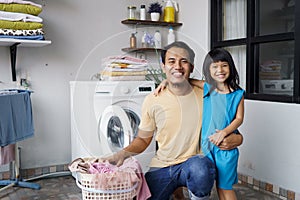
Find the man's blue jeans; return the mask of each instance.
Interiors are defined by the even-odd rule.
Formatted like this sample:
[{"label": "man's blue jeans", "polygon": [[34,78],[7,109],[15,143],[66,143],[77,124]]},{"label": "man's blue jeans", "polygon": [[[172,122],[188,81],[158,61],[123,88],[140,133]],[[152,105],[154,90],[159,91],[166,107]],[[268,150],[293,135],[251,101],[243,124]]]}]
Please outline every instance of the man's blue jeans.
[{"label": "man's blue jeans", "polygon": [[168,200],[172,194],[178,187],[182,186],[186,186],[189,191],[191,199],[196,200],[204,200],[208,199],[215,180],[216,172],[215,166],[212,161],[208,158],[201,155],[197,155],[190,158],[186,161],[182,163],[175,165],[163,168],[151,168],[145,175],[146,180],[152,195],[150,199],[153,200]]}]

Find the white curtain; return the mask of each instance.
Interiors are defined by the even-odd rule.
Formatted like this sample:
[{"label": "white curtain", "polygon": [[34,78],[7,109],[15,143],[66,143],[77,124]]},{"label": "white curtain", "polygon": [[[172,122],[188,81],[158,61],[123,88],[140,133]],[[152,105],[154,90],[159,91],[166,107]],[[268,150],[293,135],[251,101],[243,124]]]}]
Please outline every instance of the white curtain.
[{"label": "white curtain", "polygon": [[[223,0],[223,9],[224,7],[223,14],[224,18],[223,23],[224,24],[223,31],[224,40],[237,39],[246,37],[247,13],[247,4],[246,0]],[[246,90],[246,46],[237,46],[235,47],[227,48],[232,55],[237,69],[240,77],[240,86]]]},{"label": "white curtain", "polygon": [[224,0],[223,3],[223,10],[224,22],[223,20],[224,28],[224,33],[223,31],[224,36],[224,40],[234,39],[241,38],[245,38],[246,36],[247,9],[246,4],[246,0]]},{"label": "white curtain", "polygon": [[246,46],[234,46],[236,47],[232,47],[226,48],[231,54],[233,58],[235,64],[238,72],[239,73],[240,81],[240,86],[244,89],[246,89]]}]

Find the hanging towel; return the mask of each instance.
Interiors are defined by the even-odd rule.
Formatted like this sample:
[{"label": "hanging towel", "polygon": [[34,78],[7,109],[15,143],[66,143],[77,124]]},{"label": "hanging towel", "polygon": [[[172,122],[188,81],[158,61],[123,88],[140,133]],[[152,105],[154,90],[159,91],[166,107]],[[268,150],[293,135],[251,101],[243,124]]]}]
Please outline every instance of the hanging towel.
[{"label": "hanging towel", "polygon": [[0,95],[0,114],[1,112],[0,119],[0,146],[5,146],[11,144],[13,144],[17,142],[33,136],[34,131],[31,100],[30,99],[30,92],[25,90],[18,90],[18,93],[12,94]]},{"label": "hanging towel", "polygon": [[9,145],[2,147],[0,147],[0,152],[1,150],[0,157],[0,165],[4,165],[9,163],[15,160],[15,144],[9,144]]}]

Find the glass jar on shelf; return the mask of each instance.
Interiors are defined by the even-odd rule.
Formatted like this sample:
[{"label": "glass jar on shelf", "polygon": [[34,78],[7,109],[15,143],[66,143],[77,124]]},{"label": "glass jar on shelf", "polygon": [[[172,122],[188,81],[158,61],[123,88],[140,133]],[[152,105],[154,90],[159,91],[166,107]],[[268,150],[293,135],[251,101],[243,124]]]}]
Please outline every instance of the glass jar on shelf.
[{"label": "glass jar on shelf", "polygon": [[128,6],[128,19],[130,19],[135,20],[136,18],[135,14],[136,12],[136,6]]}]

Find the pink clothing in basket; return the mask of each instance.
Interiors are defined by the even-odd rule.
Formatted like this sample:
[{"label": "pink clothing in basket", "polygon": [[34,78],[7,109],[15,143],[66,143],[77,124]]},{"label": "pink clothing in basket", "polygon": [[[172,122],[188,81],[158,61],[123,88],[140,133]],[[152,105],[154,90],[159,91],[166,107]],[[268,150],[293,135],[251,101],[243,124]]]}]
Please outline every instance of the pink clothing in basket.
[{"label": "pink clothing in basket", "polygon": [[99,189],[109,187],[115,183],[131,180],[132,185],[138,183],[137,194],[137,200],[144,200],[148,199],[151,195],[150,191],[147,184],[139,162],[133,157],[130,158],[125,160],[122,166],[118,167],[107,162],[92,162],[96,160],[78,159],[74,160],[69,166],[70,171],[74,172],[74,171],[83,173],[81,165],[88,165],[87,173],[91,174],[95,174],[95,179],[97,179],[98,186],[94,186]]}]

